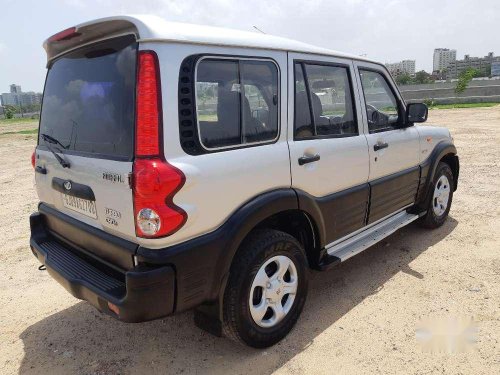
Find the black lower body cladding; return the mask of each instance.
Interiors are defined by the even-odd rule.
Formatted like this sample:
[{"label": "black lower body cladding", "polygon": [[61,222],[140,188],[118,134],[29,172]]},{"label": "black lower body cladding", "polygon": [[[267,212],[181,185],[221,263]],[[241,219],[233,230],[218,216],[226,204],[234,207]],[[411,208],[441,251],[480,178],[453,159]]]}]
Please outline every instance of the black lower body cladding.
[{"label": "black lower body cladding", "polygon": [[31,233],[30,246],[33,253],[41,263],[45,265],[50,275],[75,297],[87,301],[99,310],[125,322],[138,322],[156,319],[170,314],[174,312],[175,282],[175,272],[172,266],[166,266],[154,268],[140,267],[125,271],[94,258],[65,242],[58,236],[48,230],[46,214],[36,213],[30,216]]},{"label": "black lower body cladding", "polygon": [[[314,255],[324,249],[327,243],[354,231],[373,221],[373,215],[383,216],[396,208],[414,204],[418,213],[422,211],[421,204],[426,202],[437,165],[443,157],[448,157],[452,168],[455,190],[459,166],[455,148],[442,141],[428,163],[379,180],[321,198],[315,198],[297,190],[286,188],[266,192],[245,203],[214,231],[175,245],[160,249],[149,249],[103,231],[68,216],[42,203],[39,207],[39,211],[30,217],[31,235],[30,244],[33,252],[55,278],[76,297],[88,301],[99,309],[125,321],[137,321],[150,320],[196,307],[202,304],[218,302],[225,285],[235,253],[247,235],[260,224],[274,215],[293,210],[306,214],[313,236]],[[118,306],[120,313],[118,317],[109,309],[108,302]],[[387,199],[398,205],[385,205]]]},{"label": "black lower body cladding", "polygon": [[[34,254],[47,268],[53,277],[77,298],[86,300],[100,310],[125,321],[145,321],[194,308],[206,302],[216,301],[227,276],[235,252],[246,235],[261,221],[278,212],[298,207],[296,193],[290,189],[281,189],[264,194],[244,205],[215,231],[176,245],[161,249],[150,249],[142,247],[76,220],[41,203],[38,211],[30,217],[31,233],[30,245]],[[116,316],[109,311],[107,301],[119,306],[124,315],[127,309],[127,316]],[[135,266],[134,257],[139,266]]]},{"label": "black lower body cladding", "polygon": [[[87,301],[99,310],[125,322],[137,322],[155,319],[170,315],[179,309],[183,310],[200,304],[208,298],[211,283],[215,278],[213,271],[217,257],[203,252],[206,248],[190,248],[186,251],[179,252],[172,248],[172,259],[163,250],[140,249],[147,253],[162,255],[161,259],[157,256],[150,259],[139,255],[140,261],[138,266],[133,265],[137,249],[137,245],[131,250],[127,241],[73,219],[68,216],[41,204],[38,212],[31,215],[30,220],[31,231],[30,246],[33,253],[41,263],[45,265],[51,276],[77,298]],[[111,309],[108,302],[118,307],[118,315]],[[185,292],[178,293],[179,284]],[[68,240],[69,236],[79,243]]]}]

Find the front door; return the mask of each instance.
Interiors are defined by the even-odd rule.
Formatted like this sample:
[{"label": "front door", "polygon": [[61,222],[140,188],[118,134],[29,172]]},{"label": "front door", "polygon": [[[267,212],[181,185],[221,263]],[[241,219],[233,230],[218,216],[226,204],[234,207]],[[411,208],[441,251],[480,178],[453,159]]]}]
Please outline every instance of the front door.
[{"label": "front door", "polygon": [[404,103],[387,71],[379,65],[367,63],[356,62],[358,84],[364,108],[364,119],[368,131],[366,135],[370,159],[370,168],[369,179],[371,187],[371,193],[368,223],[372,223],[415,202],[420,173],[419,162],[419,137],[417,129],[413,126],[403,127],[405,108]]},{"label": "front door", "polygon": [[357,93],[353,86],[354,68],[351,60],[333,58],[315,58],[313,62],[310,56],[290,53],[289,58],[289,70],[291,78],[289,82],[290,103],[289,110],[289,145],[291,162],[292,184],[299,194],[299,205],[312,204],[319,208],[325,229],[327,244],[361,228],[365,225],[369,194],[368,178],[369,170],[369,160],[367,144],[359,109],[356,105]]}]

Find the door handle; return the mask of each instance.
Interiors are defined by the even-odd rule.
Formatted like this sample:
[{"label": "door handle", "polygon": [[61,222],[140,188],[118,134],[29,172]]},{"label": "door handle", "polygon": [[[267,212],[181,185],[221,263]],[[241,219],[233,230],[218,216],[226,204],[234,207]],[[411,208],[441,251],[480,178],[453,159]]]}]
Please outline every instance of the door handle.
[{"label": "door handle", "polygon": [[387,148],[389,147],[388,143],[376,143],[374,146],[374,151],[377,151],[381,149]]},{"label": "door handle", "polygon": [[47,172],[46,168],[40,166],[36,166],[35,170],[37,173],[44,174],[44,175],[48,173]]},{"label": "door handle", "polygon": [[303,165],[308,163],[315,162],[320,160],[320,155],[318,154],[316,154],[312,156],[303,156],[298,159],[298,163],[299,165]]}]

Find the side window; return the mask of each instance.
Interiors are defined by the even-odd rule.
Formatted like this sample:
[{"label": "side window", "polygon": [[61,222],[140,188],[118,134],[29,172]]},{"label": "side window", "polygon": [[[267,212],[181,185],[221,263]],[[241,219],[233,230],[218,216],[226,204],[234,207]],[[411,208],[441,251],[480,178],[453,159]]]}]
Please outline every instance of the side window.
[{"label": "side window", "polygon": [[277,67],[269,61],[204,59],[198,64],[196,79],[196,109],[200,140],[203,146],[208,149],[221,148],[260,142],[270,141],[276,138],[278,134],[278,74]]},{"label": "side window", "polygon": [[381,73],[367,70],[360,69],[360,76],[365,100],[368,123],[370,133],[392,130],[398,127],[401,117],[398,110],[397,101],[385,78]]},{"label": "side window", "polygon": [[[354,112],[352,91],[347,67],[340,66],[324,65],[304,63],[305,64],[296,64],[296,114],[295,133],[296,139],[311,137],[330,137],[335,136],[342,137],[357,136],[358,132]],[[306,103],[309,113],[303,111],[304,103]],[[302,77],[305,69],[306,80]],[[303,83],[304,89],[300,90]]]}]

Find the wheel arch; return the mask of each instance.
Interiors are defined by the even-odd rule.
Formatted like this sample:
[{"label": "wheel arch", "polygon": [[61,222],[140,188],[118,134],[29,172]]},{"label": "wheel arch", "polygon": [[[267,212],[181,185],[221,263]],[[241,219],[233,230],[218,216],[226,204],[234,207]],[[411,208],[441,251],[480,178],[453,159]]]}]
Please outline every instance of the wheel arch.
[{"label": "wheel arch", "polygon": [[[200,305],[218,302],[224,291],[229,271],[235,255],[244,239],[256,228],[267,226],[282,230],[289,233],[315,251],[321,247],[324,240],[321,236],[321,230],[316,219],[311,213],[299,208],[297,192],[291,188],[282,188],[262,193],[243,204],[219,227],[213,231],[173,246],[160,249],[150,249],[139,246],[136,252],[136,260],[140,263],[151,265],[158,265],[169,264],[175,268],[177,276],[176,280],[177,296],[175,308],[177,312],[186,310]],[[306,225],[304,233],[294,232],[285,221],[293,219],[297,225]],[[304,235],[306,239],[300,237]]]},{"label": "wheel arch", "polygon": [[217,267],[224,276],[217,288],[218,296],[222,297],[230,270],[239,249],[244,240],[256,229],[265,228],[279,230],[289,234],[300,242],[304,247],[310,268],[315,268],[318,262],[324,239],[322,235],[321,228],[315,215],[299,207],[297,195],[295,189],[282,189],[261,195],[248,202],[232,215],[230,221],[237,223],[227,247],[227,251],[219,262]]},{"label": "wheel arch", "polygon": [[417,206],[421,209],[425,209],[429,198],[432,193],[432,182],[434,179],[439,163],[444,162],[448,164],[452,170],[454,181],[454,190],[457,189],[459,170],[459,160],[456,148],[450,140],[443,140],[436,145],[428,159],[423,163],[421,165],[421,180],[416,202]]},{"label": "wheel arch", "polygon": [[449,153],[445,155],[438,161],[448,164],[452,170],[454,183],[453,186],[454,191],[456,191],[458,183],[459,171],[460,167],[459,163],[459,159],[457,155],[453,153]]},{"label": "wheel arch", "polygon": [[229,252],[225,255],[224,265],[219,268],[226,274],[229,273],[231,265],[237,255],[237,252],[244,240],[256,229],[265,228],[279,230],[289,234],[303,245],[309,262],[309,266],[314,266],[317,262],[323,239],[318,224],[313,215],[306,211],[298,208],[297,197],[294,190],[290,189],[293,194],[295,204],[291,205],[290,197],[281,197],[274,201],[267,202],[266,207],[253,207],[248,209],[253,211],[245,218],[237,219],[241,224],[232,237],[232,241],[228,247]]},{"label": "wheel arch", "polygon": [[279,212],[267,218],[259,223],[254,229],[263,228],[267,228],[282,231],[294,237],[304,248],[308,261],[308,267],[314,267],[318,261],[320,248],[320,235],[315,220],[307,213],[299,209],[293,209]]}]

